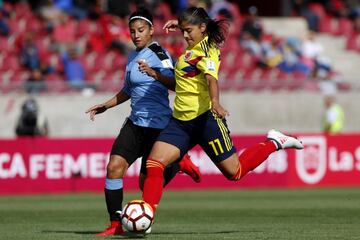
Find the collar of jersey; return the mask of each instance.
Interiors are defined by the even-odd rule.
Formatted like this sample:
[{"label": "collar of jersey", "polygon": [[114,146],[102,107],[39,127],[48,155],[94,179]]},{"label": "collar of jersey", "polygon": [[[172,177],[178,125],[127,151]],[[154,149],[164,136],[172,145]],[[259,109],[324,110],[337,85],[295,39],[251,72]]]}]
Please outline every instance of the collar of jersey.
[{"label": "collar of jersey", "polygon": [[152,45],[154,44],[159,45],[158,42],[154,41],[153,41],[150,43],[142,49],[139,51],[136,52],[140,52]]},{"label": "collar of jersey", "polygon": [[208,40],[208,36],[205,36],[203,39],[191,48],[186,48],[186,50],[191,50],[196,48],[200,46],[201,43],[206,42],[207,45]]}]

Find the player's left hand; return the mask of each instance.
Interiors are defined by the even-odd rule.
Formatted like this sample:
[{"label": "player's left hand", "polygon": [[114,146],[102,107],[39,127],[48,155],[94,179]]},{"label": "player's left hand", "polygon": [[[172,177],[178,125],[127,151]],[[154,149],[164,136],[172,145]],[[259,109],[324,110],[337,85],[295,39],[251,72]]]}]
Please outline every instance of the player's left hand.
[{"label": "player's left hand", "polygon": [[218,103],[212,103],[212,107],[211,111],[217,115],[218,117],[222,119],[229,115],[229,112]]},{"label": "player's left hand", "polygon": [[155,70],[150,67],[145,61],[146,60],[138,60],[137,62],[139,66],[139,71],[148,75],[154,78],[156,75],[156,74]]}]

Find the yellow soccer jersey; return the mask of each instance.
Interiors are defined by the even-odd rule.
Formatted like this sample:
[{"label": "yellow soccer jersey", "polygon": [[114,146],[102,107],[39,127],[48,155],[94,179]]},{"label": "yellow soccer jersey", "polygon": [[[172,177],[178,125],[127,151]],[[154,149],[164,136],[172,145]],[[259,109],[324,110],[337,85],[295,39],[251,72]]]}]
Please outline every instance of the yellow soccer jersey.
[{"label": "yellow soccer jersey", "polygon": [[205,37],[202,41],[197,44],[191,49],[187,48],[184,54],[180,56],[176,64],[175,69],[176,89],[175,87],[176,94],[174,106],[173,116],[177,119],[185,121],[193,119],[205,112],[211,108],[211,100],[210,100],[208,84],[205,78],[205,74],[209,74],[218,80],[218,73],[220,62],[220,51],[215,45],[209,46],[208,41],[208,37]]}]

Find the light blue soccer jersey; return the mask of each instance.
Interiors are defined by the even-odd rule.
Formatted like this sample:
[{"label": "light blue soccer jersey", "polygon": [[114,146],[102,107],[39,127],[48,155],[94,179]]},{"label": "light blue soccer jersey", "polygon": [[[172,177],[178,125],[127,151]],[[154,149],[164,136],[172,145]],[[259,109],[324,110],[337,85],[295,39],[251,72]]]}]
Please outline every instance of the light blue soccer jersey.
[{"label": "light blue soccer jersey", "polygon": [[173,64],[171,59],[169,53],[164,50],[156,43],[153,43],[140,51],[134,51],[130,53],[126,67],[125,80],[123,91],[129,95],[131,100],[131,108],[132,110],[129,118],[135,125],[161,129],[165,128],[169,121],[172,113],[170,106],[169,108],[168,89],[163,84],[144,73],[140,72],[137,61],[145,61],[149,66],[158,71],[163,75],[170,76],[174,76],[173,68]]}]

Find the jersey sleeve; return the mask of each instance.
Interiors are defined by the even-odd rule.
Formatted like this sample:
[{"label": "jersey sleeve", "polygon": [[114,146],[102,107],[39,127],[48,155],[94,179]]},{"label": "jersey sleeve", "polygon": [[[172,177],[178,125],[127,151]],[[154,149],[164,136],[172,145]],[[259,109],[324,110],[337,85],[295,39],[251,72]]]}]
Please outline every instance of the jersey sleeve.
[{"label": "jersey sleeve", "polygon": [[160,69],[156,69],[163,75],[169,77],[174,77],[174,69],[168,68],[158,68]]},{"label": "jersey sleeve", "polygon": [[163,75],[169,77],[174,77],[174,65],[170,55],[167,51],[159,47],[157,48],[159,49],[154,50],[153,54],[154,58],[154,65],[156,65],[157,66],[152,68],[156,70],[159,72]]},{"label": "jersey sleeve", "polygon": [[204,56],[197,64],[197,68],[202,72],[205,74],[208,74],[212,76],[217,79],[218,79],[218,74],[220,63],[220,52],[217,48],[213,47],[210,48],[206,47],[205,46],[204,52]]}]

